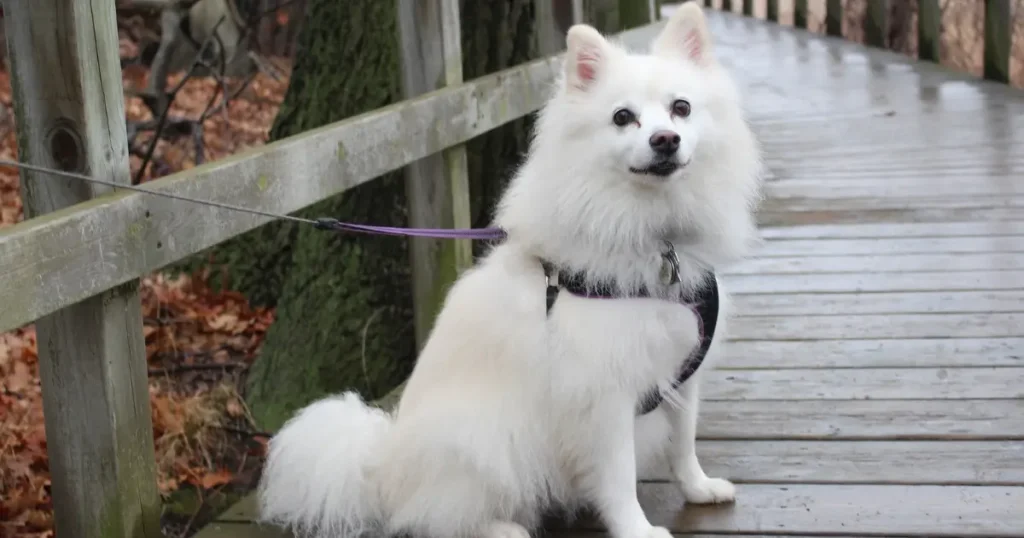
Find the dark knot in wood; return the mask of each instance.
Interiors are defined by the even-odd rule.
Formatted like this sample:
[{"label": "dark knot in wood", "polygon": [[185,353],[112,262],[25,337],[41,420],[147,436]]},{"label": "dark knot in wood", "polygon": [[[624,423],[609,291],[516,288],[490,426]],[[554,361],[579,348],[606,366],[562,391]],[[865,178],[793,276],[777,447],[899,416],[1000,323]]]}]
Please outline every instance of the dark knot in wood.
[{"label": "dark knot in wood", "polygon": [[81,171],[84,163],[83,147],[80,137],[72,124],[66,120],[57,122],[47,135],[51,158],[57,168],[64,171],[75,172]]}]

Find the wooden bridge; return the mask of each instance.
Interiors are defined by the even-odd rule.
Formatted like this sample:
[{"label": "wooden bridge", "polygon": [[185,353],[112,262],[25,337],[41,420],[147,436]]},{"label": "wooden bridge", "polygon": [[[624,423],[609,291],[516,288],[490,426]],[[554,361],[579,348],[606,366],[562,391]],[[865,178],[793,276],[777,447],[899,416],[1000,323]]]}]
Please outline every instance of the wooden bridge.
[{"label": "wooden bridge", "polygon": [[[709,13],[718,55],[739,79],[771,170],[760,218],[766,242],[754,258],[724,276],[737,296],[731,346],[717,371],[709,373],[701,412],[699,454],[709,475],[729,477],[739,485],[734,505],[685,507],[667,472],[644,478],[640,499],[651,521],[683,534],[829,536],[1024,536],[1024,92],[901,55],[738,15]],[[48,420],[51,453],[60,536],[151,536],[136,530],[154,499],[148,410],[131,400],[146,386],[138,348],[141,325],[129,283],[141,275],[257,226],[267,219],[192,208],[181,202],[121,191],[40,216],[0,233],[0,330],[50,317]],[[464,84],[450,77],[451,88],[150,184],[154,190],[238,203],[272,212],[289,212],[452,146],[538,108],[558,63],[542,60]],[[252,500],[234,506],[200,534],[201,538],[281,537],[280,532],[254,525]],[[1002,34],[987,50],[989,78],[1008,77],[1009,20],[991,16],[1009,12],[1009,2],[989,1],[989,31]],[[119,510],[124,529],[117,533],[83,532],[98,508]],[[71,350],[75,321],[100,334],[86,351]],[[598,536],[601,525],[585,522],[570,530],[550,529],[555,535]],[[659,23],[622,34],[625,42],[646,45]],[[70,360],[83,353],[107,361],[97,374]],[[90,488],[141,501],[102,505]],[[933,21],[937,2],[920,1],[922,21]],[[88,403],[88,388],[102,388],[103,404]],[[922,41],[922,56],[934,54],[932,34]],[[111,312],[111,297],[130,305]],[[305,186],[297,190],[297,166]]]}]

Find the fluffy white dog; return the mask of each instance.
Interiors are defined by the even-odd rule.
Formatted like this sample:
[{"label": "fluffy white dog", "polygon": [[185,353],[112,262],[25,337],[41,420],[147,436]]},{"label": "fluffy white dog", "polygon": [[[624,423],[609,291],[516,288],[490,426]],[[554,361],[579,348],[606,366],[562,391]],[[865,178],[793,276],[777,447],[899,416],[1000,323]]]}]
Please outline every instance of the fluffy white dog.
[{"label": "fluffy white dog", "polygon": [[[563,77],[539,118],[528,156],[500,203],[496,221],[508,236],[453,285],[394,415],[365,405],[357,394],[348,393],[313,403],[288,422],[272,440],[260,492],[262,519],[305,535],[330,536],[407,533],[428,538],[526,538],[549,509],[594,508],[614,538],[668,538],[669,532],[649,523],[637,499],[637,472],[654,460],[666,457],[689,503],[731,502],[736,491],[730,482],[704,474],[695,452],[699,379],[724,339],[725,298],[712,277],[715,270],[744,256],[757,237],[751,211],[759,198],[761,163],[758,145],[746,122],[733,81],[715,59],[704,14],[695,1],[678,8],[646,54],[629,53],[586,25],[569,29]],[[705,366],[677,388],[682,368],[690,373],[706,354]]]}]

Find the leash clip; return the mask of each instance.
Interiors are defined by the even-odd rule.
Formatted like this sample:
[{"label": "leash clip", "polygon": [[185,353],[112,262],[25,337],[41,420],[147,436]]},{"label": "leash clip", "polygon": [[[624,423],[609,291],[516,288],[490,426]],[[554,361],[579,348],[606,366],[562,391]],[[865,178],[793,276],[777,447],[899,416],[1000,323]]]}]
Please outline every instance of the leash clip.
[{"label": "leash clip", "polygon": [[665,285],[670,286],[681,282],[681,264],[672,242],[668,240],[662,240],[667,247],[666,251],[662,253],[663,262],[661,272],[661,279]]},{"label": "leash clip", "polygon": [[315,219],[313,224],[316,229],[323,230],[332,230],[338,228],[339,221],[334,218],[324,217]]}]

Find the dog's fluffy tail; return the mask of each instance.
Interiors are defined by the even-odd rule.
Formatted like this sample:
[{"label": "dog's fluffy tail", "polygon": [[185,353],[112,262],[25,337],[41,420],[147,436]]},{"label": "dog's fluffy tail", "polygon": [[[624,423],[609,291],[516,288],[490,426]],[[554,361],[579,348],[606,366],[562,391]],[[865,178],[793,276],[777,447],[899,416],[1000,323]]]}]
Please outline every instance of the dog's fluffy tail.
[{"label": "dog's fluffy tail", "polygon": [[379,491],[368,472],[392,425],[392,418],[385,411],[367,406],[358,395],[350,392],[315,402],[302,410],[285,424],[269,443],[269,453],[259,487],[260,520],[287,528],[301,536],[328,536],[349,537],[379,530],[384,523]]}]

